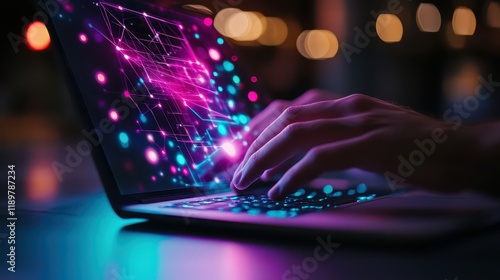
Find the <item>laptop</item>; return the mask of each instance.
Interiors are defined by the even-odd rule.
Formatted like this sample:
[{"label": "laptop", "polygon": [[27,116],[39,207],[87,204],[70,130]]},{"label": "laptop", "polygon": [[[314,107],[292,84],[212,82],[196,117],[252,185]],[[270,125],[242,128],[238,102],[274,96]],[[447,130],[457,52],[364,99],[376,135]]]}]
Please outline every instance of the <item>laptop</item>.
[{"label": "laptop", "polygon": [[499,201],[470,192],[446,195],[429,193],[410,186],[392,189],[380,175],[354,169],[322,176],[280,201],[269,200],[265,194],[270,184],[258,181],[245,193],[235,194],[228,186],[239,155],[243,154],[248,143],[242,142],[242,132],[248,129],[248,122],[269,104],[270,98],[265,88],[259,85],[258,77],[251,73],[230,41],[215,30],[211,11],[188,5],[163,5],[137,0],[120,0],[94,1],[72,0],[66,1],[44,0],[45,5],[35,2],[50,16],[49,31],[71,86],[71,95],[83,119],[82,140],[75,144],[75,152],[92,155],[111,206],[118,216],[124,218],[144,218],[171,227],[201,227],[205,229],[231,229],[271,234],[304,235],[330,234],[335,241],[350,240],[374,242],[407,243],[425,242],[489,226],[499,221]]}]

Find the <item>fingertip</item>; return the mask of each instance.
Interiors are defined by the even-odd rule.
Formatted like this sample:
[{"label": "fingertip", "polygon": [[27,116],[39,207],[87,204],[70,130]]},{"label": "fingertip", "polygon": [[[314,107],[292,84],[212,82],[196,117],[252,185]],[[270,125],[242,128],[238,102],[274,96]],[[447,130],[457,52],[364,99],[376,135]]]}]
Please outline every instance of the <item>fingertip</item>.
[{"label": "fingertip", "polygon": [[268,171],[265,171],[260,177],[261,180],[265,182],[267,182],[271,180],[272,179],[272,175],[271,177]]},{"label": "fingertip", "polygon": [[273,200],[279,200],[281,197],[281,189],[278,185],[274,185],[268,192],[268,197]]}]

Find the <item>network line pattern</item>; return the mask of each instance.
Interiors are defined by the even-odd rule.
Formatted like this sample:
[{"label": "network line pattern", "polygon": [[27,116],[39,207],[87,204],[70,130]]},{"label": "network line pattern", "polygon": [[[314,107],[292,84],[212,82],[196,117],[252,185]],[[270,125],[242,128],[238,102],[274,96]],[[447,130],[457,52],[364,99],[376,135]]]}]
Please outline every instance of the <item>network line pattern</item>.
[{"label": "network line pattern", "polygon": [[[206,186],[203,177],[214,164],[214,157],[235,157],[240,150],[235,144],[241,137],[241,132],[246,129],[251,116],[250,111],[260,109],[257,92],[244,83],[254,84],[257,79],[254,75],[245,82],[235,69],[239,58],[233,54],[227,54],[227,42],[214,31],[211,18],[195,20],[191,18],[182,21],[182,16],[167,17],[150,14],[126,6],[103,1],[93,3],[100,10],[101,18],[98,22],[87,21],[86,25],[89,34],[83,32],[78,35],[80,43],[87,44],[92,34],[97,35],[113,49],[119,66],[119,75],[123,89],[113,91],[105,90],[108,94],[122,95],[133,103],[135,109],[124,121],[120,112],[111,106],[105,108],[110,120],[115,122],[128,121],[132,118],[135,127],[117,131],[116,144],[125,151],[134,145],[133,139],[142,138],[141,143],[148,143],[143,148],[142,163],[150,165],[149,181],[138,186],[139,192],[148,189],[147,185],[169,181],[166,185],[185,186]],[[109,72],[97,71],[95,75],[95,83],[107,87]],[[208,180],[218,183],[223,179],[216,176]],[[133,164],[138,165],[137,160],[133,160]]]}]

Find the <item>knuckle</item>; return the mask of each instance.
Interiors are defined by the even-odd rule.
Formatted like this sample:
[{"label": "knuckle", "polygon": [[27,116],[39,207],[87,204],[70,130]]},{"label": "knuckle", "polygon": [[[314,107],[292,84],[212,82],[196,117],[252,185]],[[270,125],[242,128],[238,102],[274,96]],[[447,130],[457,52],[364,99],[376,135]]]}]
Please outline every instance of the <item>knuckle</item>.
[{"label": "knuckle", "polygon": [[259,161],[260,157],[258,150],[257,152],[253,153],[249,158],[247,164],[249,166],[253,166]]},{"label": "knuckle", "polygon": [[349,95],[345,100],[350,107],[356,110],[363,111],[368,109],[371,108],[372,102],[370,98],[365,95],[358,93],[354,93],[356,94]]},{"label": "knuckle", "polygon": [[304,127],[302,124],[298,123],[294,123],[290,124],[285,127],[282,132],[286,137],[294,139],[302,134]]},{"label": "knuckle", "polygon": [[302,111],[302,106],[294,105],[296,106],[291,106],[285,109],[282,114],[281,117],[283,124],[286,125],[293,123],[297,118],[300,113],[301,109]]},{"label": "knuckle", "polygon": [[309,159],[310,163],[321,163],[323,160],[325,152],[325,151],[318,147],[314,147],[310,149],[307,154],[307,158]]}]

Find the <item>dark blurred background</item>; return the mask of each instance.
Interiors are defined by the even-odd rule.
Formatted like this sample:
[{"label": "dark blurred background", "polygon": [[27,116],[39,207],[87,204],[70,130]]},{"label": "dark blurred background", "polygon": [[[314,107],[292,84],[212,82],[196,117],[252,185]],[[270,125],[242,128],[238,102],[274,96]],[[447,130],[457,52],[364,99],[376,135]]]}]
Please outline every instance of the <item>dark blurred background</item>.
[{"label": "dark blurred background", "polygon": [[[217,26],[235,46],[248,66],[274,99],[293,99],[310,88],[321,88],[343,95],[358,92],[400,104],[439,118],[455,103],[473,97],[481,76],[486,80],[500,81],[500,1],[411,1],[311,0],[289,1],[235,0],[179,1],[159,0],[162,5],[197,4],[189,8],[212,13],[210,17],[221,20],[222,26]],[[2,27],[1,73],[0,80],[0,111],[2,163],[20,160],[27,163],[19,167],[30,193],[28,197],[35,201],[51,199],[57,193],[63,193],[49,165],[59,153],[61,144],[81,139],[79,123],[69,96],[69,92],[52,43],[45,48],[41,34],[32,34],[35,45],[30,45],[26,38],[27,27],[32,23],[39,7],[31,1],[11,1],[5,12]],[[489,98],[481,103],[467,121],[480,121],[498,118],[499,109],[498,92],[493,92]],[[248,39],[237,23],[256,18],[261,21],[261,34],[253,39]],[[247,14],[235,22],[228,12],[225,16],[218,14],[228,8],[254,12],[251,16]],[[83,170],[73,172],[72,178],[91,176]],[[223,26],[235,24],[229,31]]]}]

